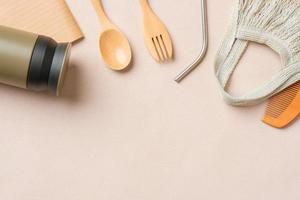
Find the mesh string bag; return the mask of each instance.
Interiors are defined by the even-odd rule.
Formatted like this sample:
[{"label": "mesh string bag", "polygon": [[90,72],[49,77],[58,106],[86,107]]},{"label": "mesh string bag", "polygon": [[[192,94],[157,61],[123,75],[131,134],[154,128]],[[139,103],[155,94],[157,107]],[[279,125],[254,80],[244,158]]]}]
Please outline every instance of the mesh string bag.
[{"label": "mesh string bag", "polygon": [[[215,69],[215,74],[219,83],[222,95],[227,103],[236,106],[246,106],[258,104],[283,90],[289,86],[300,80],[300,0],[239,0],[236,6],[229,30],[226,35],[216,56]],[[254,42],[266,45],[279,54],[282,62],[281,70],[275,74],[272,78],[264,83],[259,87],[241,96],[233,96],[227,92],[228,83],[240,59],[247,48],[249,42]]]}]

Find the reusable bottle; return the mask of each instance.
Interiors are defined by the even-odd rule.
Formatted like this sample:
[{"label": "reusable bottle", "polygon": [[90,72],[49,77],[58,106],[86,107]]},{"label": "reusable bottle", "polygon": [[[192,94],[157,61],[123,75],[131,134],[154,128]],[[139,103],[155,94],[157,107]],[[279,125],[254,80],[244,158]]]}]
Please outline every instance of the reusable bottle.
[{"label": "reusable bottle", "polygon": [[8,27],[0,26],[0,82],[5,84],[35,91],[43,91],[48,90],[57,95],[59,95],[63,86],[64,79],[67,69],[71,44],[69,43],[58,43],[48,37],[10,28]]}]

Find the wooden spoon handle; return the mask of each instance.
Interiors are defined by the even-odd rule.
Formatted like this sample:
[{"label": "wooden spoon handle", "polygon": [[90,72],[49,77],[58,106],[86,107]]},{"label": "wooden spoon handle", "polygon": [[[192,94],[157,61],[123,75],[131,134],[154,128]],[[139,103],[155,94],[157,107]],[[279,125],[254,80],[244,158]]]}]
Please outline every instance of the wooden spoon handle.
[{"label": "wooden spoon handle", "polygon": [[140,3],[142,8],[144,12],[151,11],[152,10],[149,4],[148,0],[140,0]]},{"label": "wooden spoon handle", "polygon": [[106,14],[103,7],[102,2],[101,0],[91,0],[91,1],[96,12],[99,18],[100,22],[102,25],[103,26],[107,26],[111,25],[111,23]]}]

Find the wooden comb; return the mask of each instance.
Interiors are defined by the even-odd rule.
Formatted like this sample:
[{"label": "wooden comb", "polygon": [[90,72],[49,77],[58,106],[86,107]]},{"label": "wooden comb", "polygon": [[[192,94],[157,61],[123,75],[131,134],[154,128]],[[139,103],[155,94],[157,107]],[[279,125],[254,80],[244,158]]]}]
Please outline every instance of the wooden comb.
[{"label": "wooden comb", "polygon": [[270,101],[267,107],[265,115],[263,119],[263,122],[276,128],[283,128],[290,124],[291,122],[297,118],[300,113],[300,81],[298,81],[298,82],[294,84],[270,99]]}]

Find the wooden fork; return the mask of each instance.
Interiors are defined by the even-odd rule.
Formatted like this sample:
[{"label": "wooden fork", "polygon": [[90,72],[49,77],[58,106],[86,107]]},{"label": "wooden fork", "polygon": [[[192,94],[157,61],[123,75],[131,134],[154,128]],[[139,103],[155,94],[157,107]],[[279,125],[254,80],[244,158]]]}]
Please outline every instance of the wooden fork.
[{"label": "wooden fork", "polygon": [[144,16],[144,37],[146,46],[154,59],[159,62],[163,62],[172,59],[173,55],[173,47],[171,38],[166,27],[165,26],[151,8],[148,2],[148,0],[140,0],[140,1]]}]

